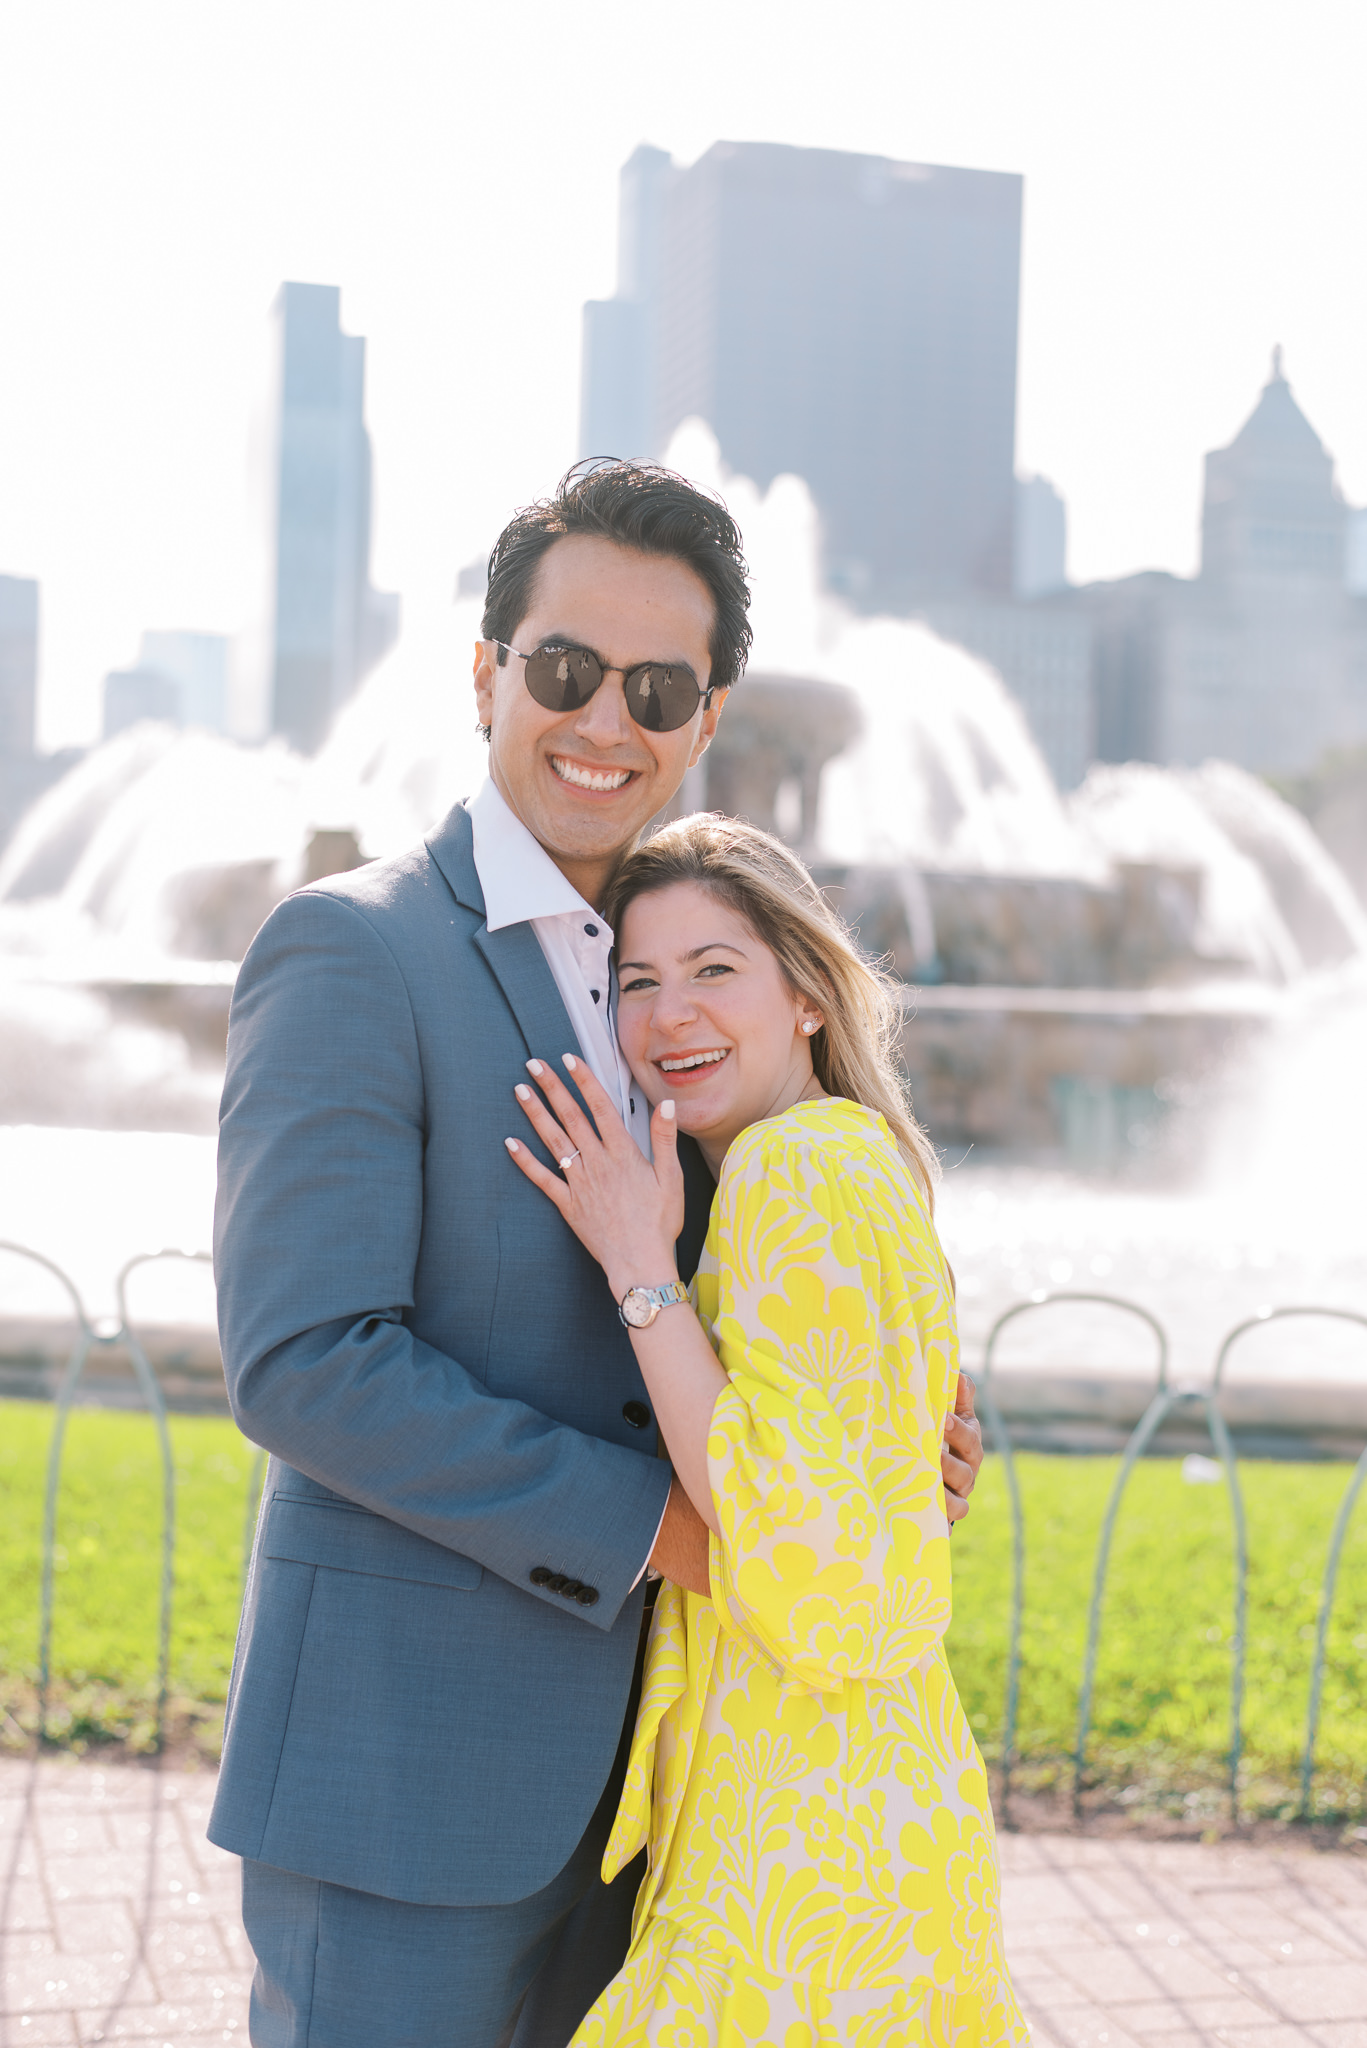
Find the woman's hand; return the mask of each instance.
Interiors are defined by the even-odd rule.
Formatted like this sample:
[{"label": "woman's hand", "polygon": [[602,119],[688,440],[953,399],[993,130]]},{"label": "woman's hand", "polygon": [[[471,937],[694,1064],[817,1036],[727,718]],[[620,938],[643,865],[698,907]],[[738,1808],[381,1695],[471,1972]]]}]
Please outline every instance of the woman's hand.
[{"label": "woman's hand", "polygon": [[514,1092],[536,1132],[561,1168],[558,1174],[541,1165],[526,1145],[510,1138],[505,1141],[515,1164],[554,1204],[588,1250],[603,1267],[615,1296],[632,1287],[665,1285],[675,1274],[675,1243],[684,1223],[684,1188],[672,1101],[658,1106],[651,1121],[653,1163],[645,1159],[606,1092],[584,1061],[568,1054],[563,1058],[591,1113],[592,1123],[548,1064],[533,1059],[527,1069],[546,1096],[545,1104],[533,1088],[521,1083]]},{"label": "woman's hand", "polygon": [[[584,1061],[566,1054],[565,1061],[591,1112],[593,1124],[547,1064],[529,1060],[527,1069],[546,1096],[546,1103],[524,1083],[515,1092],[530,1121],[560,1167],[560,1175],[543,1168],[524,1143],[505,1140],[515,1163],[552,1202],[605,1271],[611,1292],[619,1299],[633,1286],[657,1287],[675,1278],[675,1243],[683,1224],[684,1190],[672,1102],[658,1106],[651,1121],[653,1164],[645,1160],[607,1095]],[[647,1328],[631,1330],[631,1341],[676,1475],[699,1517],[715,1532],[720,1531],[708,1477],[707,1444],[712,1408],[727,1379],[691,1307],[672,1305]],[[684,1558],[662,1554],[660,1567],[700,1592],[707,1584],[706,1566],[691,1545]]]}]

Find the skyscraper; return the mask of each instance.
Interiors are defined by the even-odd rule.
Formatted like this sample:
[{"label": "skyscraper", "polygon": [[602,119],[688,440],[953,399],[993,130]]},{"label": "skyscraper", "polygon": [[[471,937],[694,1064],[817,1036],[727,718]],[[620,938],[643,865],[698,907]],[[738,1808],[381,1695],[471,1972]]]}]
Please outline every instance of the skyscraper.
[{"label": "skyscraper", "polygon": [[159,669],[140,664],[131,668],[107,672],[103,680],[101,737],[107,741],[123,731],[147,721],[178,725],[182,724],[180,687],[176,680]]},{"label": "skyscraper", "polygon": [[371,449],[364,419],[365,341],[340,329],[340,292],[332,287],[286,282],[276,299],[268,485],[269,551],[252,694],[256,702],[248,721],[282,735],[305,753],[317,750],[343,702],[397,638],[399,600],[370,587]]},{"label": "skyscraper", "polygon": [[38,753],[36,727],[39,635],[39,584],[33,579],[0,575],[0,849],[4,846],[17,821],[42,792],[79,759],[79,749],[65,749],[53,754]]},{"label": "skyscraper", "polygon": [[679,422],[696,414],[712,426],[727,464],[765,486],[780,472],[804,477],[822,514],[827,579],[859,605],[912,611],[929,598],[974,591],[1011,593],[1013,568],[1015,392],[1022,180],[1016,176],[782,145],[720,142],[687,170],[675,169],[660,151],[639,149],[622,171],[619,296],[585,309],[584,454],[658,454]]},{"label": "skyscraper", "polygon": [[225,636],[193,630],[155,630],[142,633],[137,667],[159,673],[174,682],[178,689],[177,723],[221,732],[225,724],[229,643]]},{"label": "skyscraper", "polygon": [[1053,595],[1067,587],[1067,505],[1053,484],[1042,475],[1019,478],[1016,488],[1015,515],[1014,583],[1016,595],[1025,598]]},{"label": "skyscraper", "polygon": [[613,299],[585,303],[581,379],[581,451],[586,454],[642,457],[654,453],[656,444],[657,321],[662,268],[665,258],[664,206],[678,175],[668,153],[644,144],[638,147],[619,173],[618,287]]},{"label": "skyscraper", "polygon": [[39,593],[36,580],[0,575],[0,760],[28,760],[35,752]]}]

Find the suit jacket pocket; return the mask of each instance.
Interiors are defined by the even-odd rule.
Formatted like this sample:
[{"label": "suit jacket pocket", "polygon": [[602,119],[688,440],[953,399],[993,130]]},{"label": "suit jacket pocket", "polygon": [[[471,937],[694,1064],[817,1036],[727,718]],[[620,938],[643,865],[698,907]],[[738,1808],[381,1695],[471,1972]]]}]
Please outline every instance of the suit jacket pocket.
[{"label": "suit jacket pocket", "polygon": [[262,1546],[264,1556],[366,1575],[467,1590],[479,1586],[484,1570],[478,1563],[370,1511],[278,1495],[272,1497]]}]

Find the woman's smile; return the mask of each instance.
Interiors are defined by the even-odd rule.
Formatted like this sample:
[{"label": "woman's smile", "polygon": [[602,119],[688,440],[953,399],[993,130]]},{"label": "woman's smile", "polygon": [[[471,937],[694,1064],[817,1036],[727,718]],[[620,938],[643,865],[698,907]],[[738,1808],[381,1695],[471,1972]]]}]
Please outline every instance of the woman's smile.
[{"label": "woman's smile", "polygon": [[662,1075],[667,1076],[672,1084],[686,1084],[706,1077],[709,1072],[714,1072],[729,1056],[730,1048],[713,1048],[703,1051],[674,1053],[656,1058],[653,1063]]}]

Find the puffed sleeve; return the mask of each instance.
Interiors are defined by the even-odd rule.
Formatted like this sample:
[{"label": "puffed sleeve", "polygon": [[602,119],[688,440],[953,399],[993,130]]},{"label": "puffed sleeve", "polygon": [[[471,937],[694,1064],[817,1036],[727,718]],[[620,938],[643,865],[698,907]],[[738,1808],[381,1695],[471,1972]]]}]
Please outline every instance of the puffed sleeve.
[{"label": "puffed sleeve", "polygon": [[796,1680],[818,1691],[835,1691],[847,1680],[904,1675],[944,1633],[951,1614],[948,1527],[941,1494],[940,1445],[957,1373],[956,1334],[949,1272],[918,1192],[879,1120],[863,1127],[785,1131],[782,1120],[743,1135],[728,1156],[714,1211],[712,1258],[700,1275],[699,1306],[730,1380],[713,1409],[708,1470],[721,1534],[711,1540],[712,1593],[723,1625],[740,1631]]}]

